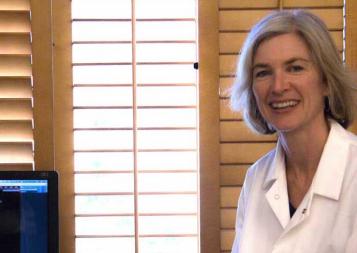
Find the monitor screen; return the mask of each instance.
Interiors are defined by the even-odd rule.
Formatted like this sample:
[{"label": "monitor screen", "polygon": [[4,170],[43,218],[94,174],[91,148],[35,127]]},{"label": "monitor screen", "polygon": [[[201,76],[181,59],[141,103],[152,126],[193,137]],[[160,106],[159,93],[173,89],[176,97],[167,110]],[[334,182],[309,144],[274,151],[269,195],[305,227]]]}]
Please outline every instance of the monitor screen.
[{"label": "monitor screen", "polygon": [[9,171],[9,172],[0,171],[0,246],[1,252],[14,253],[58,253],[58,184],[57,173],[53,171],[45,172],[41,171],[31,172],[24,171],[18,172]]}]

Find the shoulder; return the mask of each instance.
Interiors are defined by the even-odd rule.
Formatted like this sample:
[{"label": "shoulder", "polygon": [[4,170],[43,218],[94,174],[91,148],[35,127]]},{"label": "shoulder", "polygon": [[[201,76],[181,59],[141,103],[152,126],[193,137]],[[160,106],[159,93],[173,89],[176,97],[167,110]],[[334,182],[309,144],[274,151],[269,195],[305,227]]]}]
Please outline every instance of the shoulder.
[{"label": "shoulder", "polygon": [[332,127],[333,127],[336,134],[340,139],[348,144],[355,145],[356,147],[357,143],[357,136],[353,133],[345,129],[338,123],[333,121],[332,123]]}]

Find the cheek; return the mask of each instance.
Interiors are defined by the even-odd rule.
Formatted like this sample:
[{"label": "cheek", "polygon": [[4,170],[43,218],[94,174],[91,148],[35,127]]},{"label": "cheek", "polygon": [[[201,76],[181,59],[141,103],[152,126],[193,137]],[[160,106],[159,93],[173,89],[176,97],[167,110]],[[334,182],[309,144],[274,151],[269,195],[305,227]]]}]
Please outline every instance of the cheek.
[{"label": "cheek", "polygon": [[253,94],[256,102],[258,106],[263,103],[265,95],[266,92],[264,90],[262,86],[253,84],[252,89]]}]

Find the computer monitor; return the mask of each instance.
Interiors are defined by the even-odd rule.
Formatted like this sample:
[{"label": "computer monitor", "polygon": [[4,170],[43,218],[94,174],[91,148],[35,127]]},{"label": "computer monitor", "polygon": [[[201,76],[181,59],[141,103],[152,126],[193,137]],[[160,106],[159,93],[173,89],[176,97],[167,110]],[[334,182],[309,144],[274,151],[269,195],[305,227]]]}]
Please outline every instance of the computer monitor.
[{"label": "computer monitor", "polygon": [[56,171],[0,171],[0,252],[13,253],[58,253],[59,249],[58,234],[58,177]]}]

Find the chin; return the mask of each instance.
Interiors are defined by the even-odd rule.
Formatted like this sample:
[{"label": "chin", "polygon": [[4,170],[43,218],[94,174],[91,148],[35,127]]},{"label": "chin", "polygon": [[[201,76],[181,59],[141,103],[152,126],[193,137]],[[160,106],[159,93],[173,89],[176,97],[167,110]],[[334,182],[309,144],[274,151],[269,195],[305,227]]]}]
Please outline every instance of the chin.
[{"label": "chin", "polygon": [[291,124],[288,123],[284,124],[271,124],[272,127],[279,133],[279,132],[283,133],[287,133],[293,131],[298,128],[297,126],[290,123]]}]

